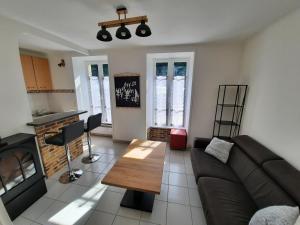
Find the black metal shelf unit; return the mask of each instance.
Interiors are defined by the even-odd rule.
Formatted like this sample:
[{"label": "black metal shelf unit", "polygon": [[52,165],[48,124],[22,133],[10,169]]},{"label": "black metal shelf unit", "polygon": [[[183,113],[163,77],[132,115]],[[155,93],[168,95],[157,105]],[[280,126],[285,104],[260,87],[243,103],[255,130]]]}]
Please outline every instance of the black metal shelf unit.
[{"label": "black metal shelf unit", "polygon": [[240,129],[244,108],[248,85],[219,85],[217,101],[216,108],[214,124],[213,129],[213,137],[219,137],[225,139],[233,137],[239,135]]}]

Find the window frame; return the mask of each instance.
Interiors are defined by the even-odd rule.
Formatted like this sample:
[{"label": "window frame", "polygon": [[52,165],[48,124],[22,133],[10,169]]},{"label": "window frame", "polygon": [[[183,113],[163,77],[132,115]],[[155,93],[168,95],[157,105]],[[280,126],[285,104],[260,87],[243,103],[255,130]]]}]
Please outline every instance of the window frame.
[{"label": "window frame", "polygon": [[[154,58],[153,61],[153,66],[152,70],[153,76],[153,97],[152,102],[153,100],[152,115],[153,115],[152,120],[152,125],[155,127],[160,127],[181,128],[186,126],[186,119],[185,121],[186,114],[186,110],[187,94],[188,82],[190,74],[190,67],[191,61],[189,57],[170,57],[168,58]],[[183,121],[182,126],[174,126],[172,123],[172,118],[174,109],[173,108],[173,94],[174,70],[174,63],[177,62],[186,62],[186,71],[184,88],[183,111]],[[168,63],[167,82],[166,88],[167,88],[166,111],[166,124],[164,125],[157,125],[156,114],[156,75],[156,64],[158,63]]]},{"label": "window frame", "polygon": [[[104,80],[104,76],[103,65],[109,63],[106,61],[87,61],[86,64],[86,68],[88,77],[89,85],[88,84],[89,92],[89,97],[92,101],[91,79],[95,79],[95,76],[90,76],[89,73],[89,65],[94,64],[98,65],[98,75],[97,77],[99,85],[100,93],[100,102],[101,106],[102,118],[103,119],[102,123],[110,125],[112,124],[112,120],[111,123],[109,123],[107,121],[107,115],[106,108],[107,108],[105,99],[104,94],[104,86],[103,82]],[[90,107],[93,111],[93,104],[94,103],[90,102]],[[108,72],[108,78],[109,76],[109,70]],[[109,95],[110,97],[110,93],[108,93]],[[111,112],[111,107],[110,110]],[[105,123],[104,121],[105,119]]]}]

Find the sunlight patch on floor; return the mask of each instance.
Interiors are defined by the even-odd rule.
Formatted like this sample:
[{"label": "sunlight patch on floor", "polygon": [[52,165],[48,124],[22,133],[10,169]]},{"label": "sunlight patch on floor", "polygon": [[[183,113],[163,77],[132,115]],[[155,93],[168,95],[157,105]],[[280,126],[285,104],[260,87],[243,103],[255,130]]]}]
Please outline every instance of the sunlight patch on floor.
[{"label": "sunlight patch on floor", "polygon": [[90,204],[86,204],[86,200],[81,199],[77,199],[77,200],[72,202],[53,216],[48,220],[51,224],[52,223],[59,225],[73,225],[77,222],[89,212],[92,208]]},{"label": "sunlight patch on floor", "polygon": [[74,225],[79,221],[86,215],[94,208],[96,207],[96,205],[101,197],[104,193],[108,186],[101,184],[101,180],[100,182],[96,184],[92,187],[80,197],[69,204],[50,218],[48,222],[59,225]]}]

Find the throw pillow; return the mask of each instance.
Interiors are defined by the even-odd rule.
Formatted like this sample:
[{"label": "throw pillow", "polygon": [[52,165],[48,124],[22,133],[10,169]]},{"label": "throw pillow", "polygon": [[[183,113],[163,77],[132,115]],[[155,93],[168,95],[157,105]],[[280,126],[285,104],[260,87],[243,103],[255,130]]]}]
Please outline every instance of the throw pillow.
[{"label": "throw pillow", "polygon": [[299,215],[299,209],[298,207],[284,206],[271,206],[262,209],[256,212],[251,219],[249,223],[249,225],[294,225]]},{"label": "throw pillow", "polygon": [[214,137],[210,143],[206,148],[205,151],[206,153],[211,155],[220,160],[221,162],[226,163],[229,157],[229,154],[231,149],[233,145],[234,144]]}]

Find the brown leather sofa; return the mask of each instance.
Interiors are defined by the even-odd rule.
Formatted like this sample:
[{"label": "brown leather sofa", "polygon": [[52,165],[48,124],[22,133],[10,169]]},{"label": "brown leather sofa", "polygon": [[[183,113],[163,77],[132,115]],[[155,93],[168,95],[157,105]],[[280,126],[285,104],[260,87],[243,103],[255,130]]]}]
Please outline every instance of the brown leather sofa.
[{"label": "brown leather sofa", "polygon": [[225,164],[204,152],[205,148],[209,143],[211,139],[196,138],[191,154],[191,158],[193,169],[204,211],[206,219],[208,225],[247,225],[254,213],[258,210],[268,206],[277,205],[281,205],[300,206],[300,172],[280,157],[250,137],[245,135],[232,138],[234,145],[232,149],[227,163]]}]

